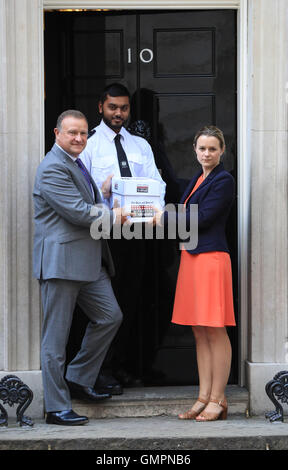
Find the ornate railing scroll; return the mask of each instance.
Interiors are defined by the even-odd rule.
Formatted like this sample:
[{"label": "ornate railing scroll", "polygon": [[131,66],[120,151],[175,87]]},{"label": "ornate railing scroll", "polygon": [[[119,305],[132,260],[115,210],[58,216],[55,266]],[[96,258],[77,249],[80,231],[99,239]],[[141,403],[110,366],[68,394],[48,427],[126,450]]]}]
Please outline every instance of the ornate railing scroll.
[{"label": "ornate railing scroll", "polygon": [[[31,403],[33,399],[33,393],[29,387],[20,380],[17,376],[13,375],[8,375],[1,379],[0,384],[0,401],[2,401],[4,405],[7,404],[10,406],[14,406],[14,404],[19,404],[16,411],[16,416],[20,426],[33,426],[33,422],[30,417],[24,416],[24,412],[28,407]],[[8,415],[3,405],[0,402],[0,426],[8,426]]]},{"label": "ornate railing scroll", "polygon": [[284,417],[283,408],[279,402],[288,404],[288,371],[281,371],[275,375],[273,379],[266,384],[265,390],[268,396],[272,402],[275,406],[275,411],[267,412],[265,416],[272,422],[275,421],[284,421]]}]

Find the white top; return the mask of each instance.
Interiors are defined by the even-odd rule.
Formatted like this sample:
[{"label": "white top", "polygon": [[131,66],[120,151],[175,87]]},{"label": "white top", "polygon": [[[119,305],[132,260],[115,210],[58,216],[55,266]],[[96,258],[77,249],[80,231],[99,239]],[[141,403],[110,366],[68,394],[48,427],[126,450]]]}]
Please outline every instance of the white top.
[{"label": "white top", "polygon": [[[103,183],[109,175],[114,174],[115,177],[121,177],[116,148],[114,139],[117,134],[102,121],[99,126],[95,127],[95,132],[88,140],[86,148],[79,156],[95,181],[100,190]],[[163,208],[165,204],[164,201],[166,185],[162,179],[156,166],[153,153],[150,145],[144,138],[132,135],[123,126],[119,132],[122,146],[127,156],[131,173],[135,177],[144,177],[156,179],[162,183],[161,201]]]}]

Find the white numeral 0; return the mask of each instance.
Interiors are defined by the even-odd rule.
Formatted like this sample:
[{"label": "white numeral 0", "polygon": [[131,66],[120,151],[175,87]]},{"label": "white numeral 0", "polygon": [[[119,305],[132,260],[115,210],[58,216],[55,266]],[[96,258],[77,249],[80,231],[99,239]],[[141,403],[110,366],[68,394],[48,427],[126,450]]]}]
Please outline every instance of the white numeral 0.
[{"label": "white numeral 0", "polygon": [[[140,53],[140,58],[142,62],[147,63],[151,62],[153,59],[153,51],[150,49],[142,49]],[[148,59],[144,59],[143,55],[145,52],[150,54],[150,57]]]}]

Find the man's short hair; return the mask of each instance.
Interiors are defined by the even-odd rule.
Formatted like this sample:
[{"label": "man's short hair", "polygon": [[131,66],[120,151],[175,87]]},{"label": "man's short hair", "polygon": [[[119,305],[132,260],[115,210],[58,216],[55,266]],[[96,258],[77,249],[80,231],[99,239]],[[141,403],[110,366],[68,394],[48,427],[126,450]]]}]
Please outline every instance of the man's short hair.
[{"label": "man's short hair", "polygon": [[108,95],[114,97],[122,96],[126,96],[130,99],[130,94],[128,90],[124,85],[117,83],[113,83],[105,87],[101,94],[99,99],[102,104],[104,103],[107,98]]},{"label": "man's short hair", "polygon": [[61,113],[58,118],[57,120],[56,127],[59,130],[61,130],[62,122],[66,117],[73,117],[77,119],[84,119],[87,123],[88,125],[88,121],[86,117],[81,111],[75,110],[71,109],[73,110],[67,110]]}]

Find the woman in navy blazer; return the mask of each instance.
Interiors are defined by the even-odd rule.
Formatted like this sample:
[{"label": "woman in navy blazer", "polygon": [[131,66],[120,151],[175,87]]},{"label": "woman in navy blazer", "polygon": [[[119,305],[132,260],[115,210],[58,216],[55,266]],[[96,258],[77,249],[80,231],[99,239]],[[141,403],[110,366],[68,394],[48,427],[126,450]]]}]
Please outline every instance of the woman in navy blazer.
[{"label": "woman in navy blazer", "polygon": [[[209,421],[219,419],[225,419],[227,415],[227,401],[225,397],[225,389],[229,378],[231,363],[231,345],[225,326],[235,326],[232,285],[231,262],[225,232],[226,222],[235,197],[235,185],[234,178],[225,169],[220,159],[225,150],[224,133],[214,126],[207,126],[197,133],[194,140],[194,148],[198,160],[202,168],[192,179],[180,202],[184,204],[185,210],[177,214],[178,221],[185,219],[188,232],[190,224],[190,204],[198,204],[198,243],[196,249],[182,249],[173,313],[172,322],[183,325],[191,325],[195,337],[199,378],[199,398],[187,412],[179,415],[179,419],[195,419],[199,421]],[[156,221],[164,223],[168,216],[168,212],[157,214]]]},{"label": "woman in navy blazer", "polygon": [[[211,251],[222,251],[229,252],[225,232],[226,221],[229,215],[230,209],[233,203],[235,191],[235,184],[233,176],[224,169],[223,163],[220,162],[205,178],[199,187],[192,195],[186,205],[186,226],[188,232],[190,213],[190,204],[198,204],[198,243],[196,248],[188,251],[190,253],[199,253]],[[203,173],[201,169],[192,179],[179,203],[183,204],[195,186],[196,182]]]}]

